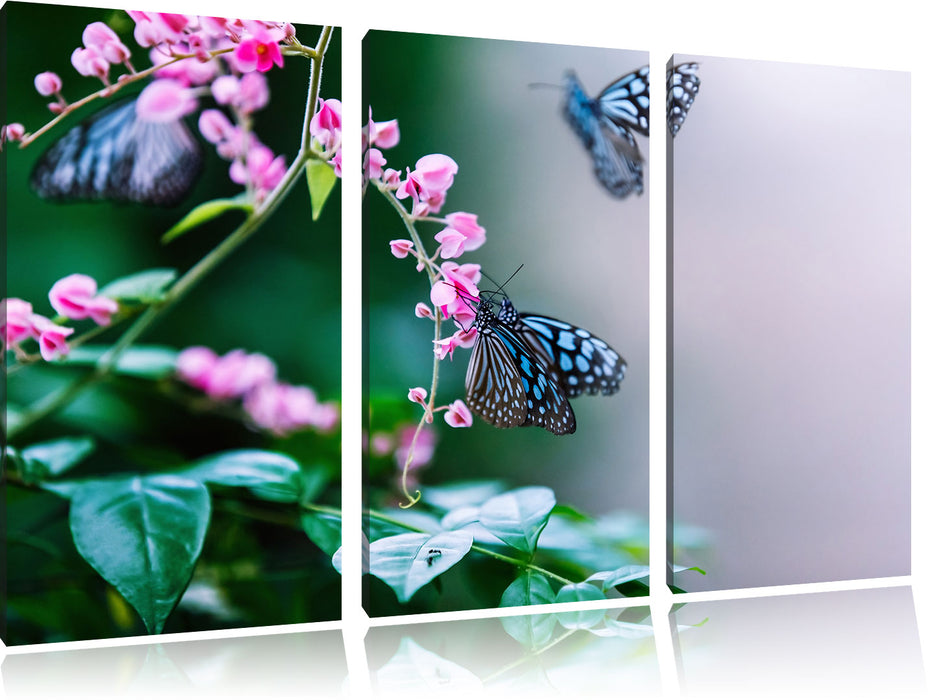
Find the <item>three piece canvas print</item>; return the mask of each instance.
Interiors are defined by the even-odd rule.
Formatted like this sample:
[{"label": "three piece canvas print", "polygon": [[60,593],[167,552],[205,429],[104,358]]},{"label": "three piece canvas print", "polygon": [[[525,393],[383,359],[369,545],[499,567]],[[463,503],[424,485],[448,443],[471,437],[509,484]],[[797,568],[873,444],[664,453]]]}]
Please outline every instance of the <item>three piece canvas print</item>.
[{"label": "three piece canvas print", "polygon": [[[362,175],[353,115],[342,115],[341,29],[325,26],[55,6],[57,21],[40,53],[19,30],[53,7],[9,2],[3,9],[4,42],[17,67],[7,73],[4,123],[6,288],[4,292],[5,450],[4,643],[12,645],[338,620],[343,562],[361,554],[341,549],[341,425],[358,418],[341,412],[341,242],[363,235],[363,448],[364,609],[371,617],[648,596],[649,592],[650,376],[650,333],[650,172],[667,167],[667,449],[669,584],[676,593],[909,574],[909,264],[909,77],[906,73],[677,55],[664,68],[637,51],[372,31],[363,39]],[[362,185],[363,232],[342,230],[339,186],[349,176]],[[532,632],[504,629],[532,647],[548,645],[553,626]],[[618,611],[590,622],[602,635],[621,634]],[[665,153],[650,152],[650,127],[665,129]],[[867,92],[888,96],[880,113],[860,99]],[[649,109],[657,90],[665,93],[661,118]],[[866,144],[875,144],[871,178]]]}]

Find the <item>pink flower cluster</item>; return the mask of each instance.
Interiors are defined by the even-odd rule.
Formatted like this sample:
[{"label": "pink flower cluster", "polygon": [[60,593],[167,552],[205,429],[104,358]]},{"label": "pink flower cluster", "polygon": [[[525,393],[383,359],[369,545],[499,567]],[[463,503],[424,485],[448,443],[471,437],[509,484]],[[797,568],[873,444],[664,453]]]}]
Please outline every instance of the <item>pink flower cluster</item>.
[{"label": "pink flower cluster", "polygon": [[[444,224],[444,228],[434,235],[434,239],[439,245],[431,257],[426,258],[416,240],[398,239],[390,241],[390,252],[396,258],[405,259],[410,255],[416,256],[418,272],[429,265],[434,278],[429,297],[436,310],[421,302],[414,309],[418,318],[452,318],[459,328],[452,336],[433,341],[435,355],[439,360],[452,355],[456,347],[472,347],[478,332],[473,326],[475,315],[474,305],[479,299],[480,265],[472,263],[455,263],[465,252],[479,249],[486,242],[486,231],[478,222],[476,214],[460,211],[441,217],[434,216],[440,212],[458,171],[458,164],[445,154],[429,154],[418,159],[414,169],[406,168],[405,173],[386,167],[387,161],[382,150],[396,145],[401,138],[397,121],[376,122],[370,117],[363,141],[365,177],[385,192],[392,192],[399,201],[411,199],[410,220]],[[417,388],[410,391],[408,398],[427,409],[426,421],[431,423],[432,411],[447,409],[444,420],[453,427],[469,427],[472,421],[471,413],[461,400],[439,409],[431,409],[425,405],[425,389]]]},{"label": "pink flower cluster", "polygon": [[331,431],[337,425],[339,414],[337,404],[319,402],[313,390],[309,387],[286,384],[277,380],[275,365],[271,359],[260,353],[247,353],[239,348],[220,356],[208,347],[194,346],[182,351],[177,358],[176,373],[182,381],[204,392],[210,398],[216,401],[241,400],[243,409],[255,426],[278,435],[286,435],[300,430],[313,429],[324,432]]},{"label": "pink flower cluster", "polygon": [[[19,351],[21,343],[30,339],[37,340],[41,356],[46,362],[68,354],[69,348],[66,339],[74,333],[74,328],[63,326],[44,316],[34,313],[32,304],[19,298],[8,298],[1,301],[0,336],[5,350],[12,349]],[[120,308],[115,300],[98,294],[95,279],[81,274],[73,274],[56,281],[49,293],[50,303],[57,313],[66,319],[79,320],[90,318],[100,326],[110,325],[112,315]]]},{"label": "pink flower cluster", "polygon": [[[472,415],[464,402],[459,399],[450,404],[433,409],[436,411],[445,410],[444,419],[451,427],[470,427],[472,424]],[[422,387],[416,387],[409,390],[407,398],[411,401],[420,405],[428,411],[429,409],[425,402],[428,392]],[[426,423],[432,423],[432,415],[430,411],[427,416]]]},{"label": "pink flower cluster", "polygon": [[[284,63],[282,47],[295,40],[295,29],[291,24],[194,15],[129,11],[135,25],[133,34],[137,44],[150,50],[152,64],[159,67],[152,82],[142,91],[135,105],[139,119],[158,123],[175,121],[198,110],[198,96],[204,94],[207,85],[218,106],[227,106],[234,114],[236,127],[220,110],[208,110],[209,117],[198,121],[202,132],[216,146],[221,157],[232,162],[229,173],[233,181],[246,187],[258,202],[277,185],[286,172],[285,157],[278,157],[251,132],[244,132],[249,116],[269,103],[269,91],[264,73]],[[130,51],[104,22],[93,22],[86,27],[82,36],[83,45],[74,50],[71,63],[81,75],[97,77],[106,85],[111,85],[110,67],[123,64],[128,71],[117,78],[120,83],[136,73],[130,61]],[[70,107],[62,94],[62,78],[47,70],[35,77],[35,86],[40,95],[57,97],[47,106],[57,115]],[[22,125],[12,124],[4,129],[3,138],[13,141],[23,139]]]},{"label": "pink flower cluster", "polygon": [[341,163],[342,159],[341,142],[341,115],[342,105],[340,101],[336,99],[323,100],[319,98],[319,109],[313,117],[310,127],[310,133],[313,138],[323,149],[323,159],[333,166],[337,176],[341,178]]}]

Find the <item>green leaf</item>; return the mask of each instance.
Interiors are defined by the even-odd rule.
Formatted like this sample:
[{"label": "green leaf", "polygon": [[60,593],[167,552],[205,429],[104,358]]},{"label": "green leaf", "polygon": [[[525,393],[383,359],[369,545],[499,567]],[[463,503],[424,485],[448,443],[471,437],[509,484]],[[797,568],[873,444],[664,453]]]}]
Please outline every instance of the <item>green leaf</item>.
[{"label": "green leaf", "polygon": [[[369,564],[367,572],[381,579],[393,589],[400,603],[406,603],[418,590],[462,559],[472,547],[471,535],[462,531],[451,531],[432,535],[421,533],[408,533],[387,537],[371,543],[369,550]],[[336,568],[340,567],[340,557],[336,551],[337,562]]]},{"label": "green leaf", "polygon": [[545,604],[555,602],[555,596],[547,579],[541,574],[529,571],[525,571],[506,588],[498,607],[509,607]]},{"label": "green leaf", "polygon": [[449,483],[437,486],[425,486],[421,488],[423,501],[444,511],[450,511],[461,507],[473,505],[480,505],[485,501],[504,491],[505,483],[500,480],[472,480]]},{"label": "green leaf", "polygon": [[463,667],[451,661],[426,650],[408,636],[403,636],[397,651],[391,659],[375,673],[378,688],[393,689],[389,694],[402,697],[484,697],[485,691],[484,683],[475,675]]},{"label": "green leaf", "polygon": [[123,302],[134,301],[149,304],[161,301],[165,299],[167,289],[178,277],[177,271],[169,268],[158,268],[143,271],[112,281],[101,289],[99,294]]},{"label": "green leaf", "polygon": [[77,464],[95,449],[95,441],[90,437],[84,436],[73,438],[64,438],[32,445],[22,449],[19,454],[24,463],[24,469],[39,477],[58,476]]},{"label": "green leaf", "polygon": [[587,581],[600,581],[602,586],[602,590],[607,591],[619,585],[633,581],[649,577],[650,573],[650,566],[638,565],[626,565],[612,571],[603,571],[597,572],[588,577]]},{"label": "green leaf", "polygon": [[[114,370],[119,374],[147,379],[158,379],[174,372],[178,355],[177,351],[168,347],[139,345],[124,350],[118,358]],[[95,365],[110,346],[94,345],[82,345],[71,350],[60,362],[67,365],[90,366]]]},{"label": "green leaf", "polygon": [[[572,584],[568,584],[562,587],[556,596],[556,603],[565,603],[600,600],[606,600],[600,588],[586,582]],[[567,629],[588,629],[599,623],[604,617],[605,611],[601,609],[584,609],[567,612],[556,614],[558,622]]]},{"label": "green leaf", "polygon": [[302,477],[300,465],[292,458],[281,453],[261,450],[233,450],[214,454],[195,462],[177,474],[199,481],[218,485],[249,488],[251,492],[263,499],[278,502],[297,502],[302,491]]},{"label": "green leaf", "polygon": [[[506,616],[501,618],[502,625],[507,633],[527,649],[535,649],[543,646],[550,641],[556,621],[555,615],[551,613],[530,615]],[[500,607],[508,607],[545,604],[554,602],[555,598],[548,580],[540,573],[525,571],[508,586],[501,598]]]},{"label": "green leaf", "polygon": [[454,481],[442,486],[422,486],[422,501],[442,510],[448,511],[467,506],[479,506],[487,500],[502,492],[507,485],[499,479],[478,479],[469,481]]},{"label": "green leaf", "polygon": [[482,525],[505,543],[523,552],[530,553],[535,551],[538,538],[548,519],[550,514],[556,503],[553,491],[546,487],[527,487],[510,491],[487,500],[480,508],[479,519]]},{"label": "green leaf", "polygon": [[301,517],[301,523],[304,531],[312,542],[330,556],[334,555],[341,546],[341,518],[335,515],[320,513],[304,512]]},{"label": "green leaf", "polygon": [[161,237],[161,243],[166,244],[190,230],[220,216],[228,211],[239,209],[249,213],[253,210],[253,206],[245,195],[232,198],[210,200],[195,207]]},{"label": "green leaf", "polygon": [[323,161],[315,160],[308,163],[306,169],[307,182],[311,204],[313,221],[318,220],[325,203],[337,180],[334,169]]},{"label": "green leaf", "polygon": [[203,544],[210,517],[210,497],[204,484],[174,475],[160,475],[89,481],[84,483],[73,493],[69,517],[72,535],[78,551],[103,578],[115,587],[140,615],[150,633],[158,634],[186,588]]}]

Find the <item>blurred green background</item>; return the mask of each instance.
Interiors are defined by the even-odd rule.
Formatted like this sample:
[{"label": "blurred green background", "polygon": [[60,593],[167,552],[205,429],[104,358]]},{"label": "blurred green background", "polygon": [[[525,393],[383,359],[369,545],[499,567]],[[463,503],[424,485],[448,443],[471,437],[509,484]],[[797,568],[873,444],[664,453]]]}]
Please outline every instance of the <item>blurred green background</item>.
[{"label": "blurred green background", "polygon": [[[235,348],[267,354],[276,362],[280,380],[313,387],[321,401],[340,399],[340,210],[336,187],[320,219],[313,223],[305,184],[301,180],[276,212],[253,237],[204,280],[138,342],[179,348],[205,344],[221,354]],[[228,214],[165,246],[158,238],[197,203],[239,193],[227,175],[227,165],[203,142],[205,168],[192,194],[174,210],[104,203],[60,204],[39,199],[27,185],[34,163],[57,137],[102,106],[98,101],[25,149],[6,149],[5,236],[6,270],[4,295],[32,301],[35,312],[53,316],[46,294],[57,279],[79,271],[103,283],[145,269],[166,266],[185,272],[241,223],[242,214]],[[305,464],[325,466],[333,479],[324,499],[337,504],[339,481],[338,437],[304,433],[282,441],[248,430],[240,421],[187,411],[143,381],[120,380],[86,393],[69,408],[23,435],[17,446],[70,434],[91,434],[98,438],[99,450],[74,473],[78,476],[130,469],[162,468],[226,449],[254,446],[287,451]],[[216,504],[203,558],[226,584],[222,593],[237,613],[227,619],[180,608],[170,618],[165,632],[330,619],[338,617],[338,577],[327,559],[299,529],[233,513]],[[8,532],[29,532],[52,544],[63,560],[26,546],[9,545],[10,644],[141,633],[143,626],[131,619],[122,627],[118,615],[100,615],[101,606],[114,605],[103,584],[73,550],[67,527],[67,502],[52,496],[8,487]],[[101,87],[99,82],[79,76],[69,62],[87,23],[103,20],[112,26],[131,50],[137,69],[151,65],[146,52],[133,42],[133,22],[121,11],[11,3],[2,8],[7,15],[5,95],[8,121],[20,121],[32,132],[48,121],[47,100],[34,91],[33,76],[49,69],[63,77],[65,97],[73,101]],[[287,56],[284,68],[268,72],[271,104],[256,116],[255,130],[261,140],[289,162],[297,151],[309,76],[309,61]],[[70,377],[68,370],[36,367],[9,378],[7,399],[11,405],[26,405]],[[334,32],[324,66],[321,97],[340,97],[340,31]],[[298,25],[297,34],[301,42],[314,46],[321,28]],[[123,326],[95,340],[106,343],[117,338]]]},{"label": "blurred green background", "polygon": [[[499,283],[524,264],[505,290],[520,311],[544,313],[584,327],[612,344],[628,361],[628,372],[618,395],[582,398],[572,401],[578,423],[576,434],[557,437],[539,428],[499,430],[477,419],[469,430],[452,430],[437,413],[438,448],[432,465],[420,474],[424,483],[443,483],[447,480],[498,477],[515,486],[538,484],[553,487],[559,501],[595,514],[623,509],[645,518],[648,505],[648,193],[618,201],[607,194],[593,175],[590,158],[560,114],[562,73],[573,68],[592,96],[619,76],[647,62],[647,55],[639,52],[373,31],[364,38],[364,108],[371,104],[375,121],[399,119],[401,143],[384,151],[389,167],[404,171],[427,153],[447,153],[460,168],[441,215],[457,211],[474,212],[487,230],[487,243],[479,250],[463,254],[457,262],[476,262]],[[404,401],[408,387],[431,385],[433,322],[413,316],[416,302],[430,302],[426,273],[417,273],[412,258],[400,261],[389,254],[389,240],[408,237],[404,225],[381,195],[371,187],[365,198],[366,388],[371,402],[371,430],[379,433],[405,420],[416,422],[422,409]],[[441,365],[438,404],[464,397],[464,381],[470,350],[460,349]],[[393,481],[388,458],[371,463],[371,486],[378,487]],[[421,224],[419,230],[430,252],[438,246],[433,237],[442,226]],[[649,158],[647,139],[638,139],[645,158]],[[444,324],[443,337],[455,332],[454,324]],[[554,88],[533,88],[530,83],[552,83]],[[497,287],[486,280],[481,289]]]}]

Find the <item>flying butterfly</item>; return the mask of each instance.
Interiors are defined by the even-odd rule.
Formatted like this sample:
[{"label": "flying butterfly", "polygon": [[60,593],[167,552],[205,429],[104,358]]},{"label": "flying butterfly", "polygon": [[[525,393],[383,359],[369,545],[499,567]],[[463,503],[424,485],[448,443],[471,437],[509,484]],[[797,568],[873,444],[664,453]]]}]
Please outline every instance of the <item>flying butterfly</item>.
[{"label": "flying butterfly", "polygon": [[514,329],[549,372],[551,377],[564,391],[570,399],[585,393],[610,395],[618,391],[626,373],[626,361],[603,340],[593,335],[589,331],[557,319],[537,314],[518,312],[508,297],[504,296],[498,314],[498,321]]},{"label": "flying butterfly", "polygon": [[31,175],[30,184],[40,197],[65,201],[86,200],[110,200],[168,207],[175,206],[187,195],[201,169],[202,153],[198,142],[183,120],[155,123],[138,119],[136,111],[136,97],[116,103],[100,111],[67,132],[40,157]]},{"label": "flying butterfly", "polygon": [[667,100],[666,104],[668,129],[674,138],[681,127],[695,98],[699,91],[700,80],[696,73],[699,67],[698,63],[691,62],[677,65],[667,71]]},{"label": "flying butterfly", "polygon": [[[565,118],[591,155],[595,174],[608,192],[617,198],[624,198],[632,193],[641,194],[643,190],[642,158],[633,132],[649,136],[649,66],[644,66],[619,78],[603,89],[596,98],[589,98],[574,72],[570,71],[565,76],[566,97],[563,108]],[[683,63],[667,71],[667,120],[670,133],[674,136],[682,124],[699,88],[700,81],[695,72],[698,68],[697,63]]]},{"label": "flying butterfly", "polygon": [[576,428],[575,417],[565,392],[551,377],[534,352],[514,329],[498,319],[494,312],[492,299],[482,297],[477,306],[474,324],[477,330],[477,335],[466,375],[466,403],[471,410],[487,422],[502,428],[532,425],[542,427],[557,435],[574,433]]}]

